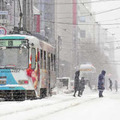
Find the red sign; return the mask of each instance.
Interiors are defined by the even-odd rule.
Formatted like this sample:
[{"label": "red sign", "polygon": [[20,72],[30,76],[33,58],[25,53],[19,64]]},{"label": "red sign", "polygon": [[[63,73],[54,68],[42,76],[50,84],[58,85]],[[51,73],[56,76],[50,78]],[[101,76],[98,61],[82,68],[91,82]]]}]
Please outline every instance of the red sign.
[{"label": "red sign", "polygon": [[77,21],[77,1],[75,0],[73,0],[73,25],[76,25]]},{"label": "red sign", "polygon": [[7,34],[7,30],[3,27],[0,27],[0,35],[6,35]]},{"label": "red sign", "polygon": [[34,15],[35,23],[35,30],[38,34],[40,31],[40,15]]}]

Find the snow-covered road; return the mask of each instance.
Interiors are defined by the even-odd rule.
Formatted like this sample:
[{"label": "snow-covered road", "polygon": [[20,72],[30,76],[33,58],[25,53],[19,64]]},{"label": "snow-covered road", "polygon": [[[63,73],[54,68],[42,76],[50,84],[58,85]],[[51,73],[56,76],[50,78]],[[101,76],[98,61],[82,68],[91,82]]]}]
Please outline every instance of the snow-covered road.
[{"label": "snow-covered road", "polygon": [[96,99],[98,98],[82,103],[84,104],[79,104],[78,106],[69,108],[69,109],[59,112],[55,114],[53,114],[42,119],[43,120],[73,120],[77,119],[84,120],[120,120],[120,93],[114,93],[116,92],[110,93],[108,92],[106,93],[104,98],[100,98]]},{"label": "snow-covered road", "polygon": [[118,92],[119,93],[109,91],[105,91],[104,95],[106,96],[103,98],[98,98],[98,93],[96,92],[92,92],[88,94],[84,93],[85,94],[81,97],[73,97],[72,94],[63,94],[55,95],[49,98],[35,100],[29,101],[31,100],[27,100],[22,102],[1,102],[0,105],[0,120],[72,120],[76,118],[76,119],[87,120],[101,120],[102,117],[102,120],[118,120],[120,119],[119,115],[120,103],[120,93]]}]

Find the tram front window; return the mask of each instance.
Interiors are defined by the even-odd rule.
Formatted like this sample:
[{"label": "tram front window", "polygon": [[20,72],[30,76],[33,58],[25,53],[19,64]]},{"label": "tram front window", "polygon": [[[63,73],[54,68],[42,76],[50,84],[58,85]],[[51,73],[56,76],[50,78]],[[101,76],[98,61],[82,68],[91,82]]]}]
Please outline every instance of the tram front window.
[{"label": "tram front window", "polygon": [[28,66],[28,48],[22,48],[20,51],[20,48],[11,48],[13,47],[9,48],[6,47],[6,49],[0,49],[0,68],[27,68]]}]

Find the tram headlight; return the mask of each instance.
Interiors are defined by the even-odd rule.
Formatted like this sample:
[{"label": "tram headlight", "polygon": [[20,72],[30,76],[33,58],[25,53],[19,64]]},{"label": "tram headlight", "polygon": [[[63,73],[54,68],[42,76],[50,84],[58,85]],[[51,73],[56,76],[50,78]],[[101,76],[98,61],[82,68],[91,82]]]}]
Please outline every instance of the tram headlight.
[{"label": "tram headlight", "polygon": [[18,84],[28,84],[29,83],[28,80],[20,80],[19,79]]}]

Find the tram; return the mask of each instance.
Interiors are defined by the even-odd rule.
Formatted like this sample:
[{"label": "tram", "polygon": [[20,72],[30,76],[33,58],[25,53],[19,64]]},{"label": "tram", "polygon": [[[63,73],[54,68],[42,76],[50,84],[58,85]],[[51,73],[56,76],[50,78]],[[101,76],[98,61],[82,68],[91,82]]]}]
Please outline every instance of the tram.
[{"label": "tram", "polygon": [[33,36],[25,35],[16,35],[12,34],[14,35],[4,35],[0,36],[0,98],[2,98],[6,100],[23,100],[28,99],[43,98],[43,97],[51,95],[51,91],[55,86],[56,81],[55,70],[55,51],[54,47],[47,43]]}]

